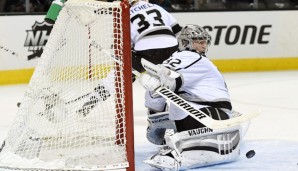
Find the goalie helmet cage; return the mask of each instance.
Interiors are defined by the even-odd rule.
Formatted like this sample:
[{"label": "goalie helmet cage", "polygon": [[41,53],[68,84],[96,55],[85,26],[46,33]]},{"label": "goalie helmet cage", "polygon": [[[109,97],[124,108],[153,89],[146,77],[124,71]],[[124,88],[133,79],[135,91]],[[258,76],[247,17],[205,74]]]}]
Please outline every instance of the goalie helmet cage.
[{"label": "goalie helmet cage", "polygon": [[131,59],[130,44],[129,5],[127,1],[108,2],[89,0],[68,0],[60,12],[40,60],[33,74],[26,91],[14,122],[9,131],[7,136],[0,149],[0,168],[17,170],[103,170],[115,169],[122,170],[134,170],[134,146],[133,125]]}]

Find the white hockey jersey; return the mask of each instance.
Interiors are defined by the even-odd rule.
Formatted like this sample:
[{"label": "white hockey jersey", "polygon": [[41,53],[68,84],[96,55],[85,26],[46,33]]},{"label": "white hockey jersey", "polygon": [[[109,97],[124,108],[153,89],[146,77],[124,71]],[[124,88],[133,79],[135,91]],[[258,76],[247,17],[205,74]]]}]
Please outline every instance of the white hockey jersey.
[{"label": "white hockey jersey", "polygon": [[169,13],[160,6],[142,1],[140,1],[130,8],[131,37],[132,45],[136,51],[152,49],[157,49],[161,48],[172,47],[178,44],[177,40],[175,36],[180,32],[181,28],[180,26],[170,13]]},{"label": "white hockey jersey", "polygon": [[[194,51],[184,50],[186,51],[178,51],[173,54],[169,59],[163,62],[163,65],[181,74],[183,83],[177,93],[184,99],[188,101],[195,107],[198,109],[209,106],[224,109],[222,110],[230,112],[232,109],[229,93],[222,74],[218,71],[217,67],[205,56],[201,55]],[[171,114],[170,119],[179,120],[184,118],[188,115],[185,112],[171,104],[170,111]]]}]

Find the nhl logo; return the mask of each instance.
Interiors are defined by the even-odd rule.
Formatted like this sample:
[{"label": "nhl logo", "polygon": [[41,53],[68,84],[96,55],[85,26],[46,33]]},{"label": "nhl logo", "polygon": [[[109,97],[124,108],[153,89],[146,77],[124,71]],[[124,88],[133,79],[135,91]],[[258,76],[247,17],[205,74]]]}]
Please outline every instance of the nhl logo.
[{"label": "nhl logo", "polygon": [[28,56],[28,60],[30,60],[41,56],[43,49],[46,44],[50,34],[53,27],[53,25],[46,22],[38,23],[40,22],[35,21],[35,23],[32,27],[32,30],[25,30],[27,31],[27,35],[24,46],[27,47],[29,52],[32,52],[32,54]]}]

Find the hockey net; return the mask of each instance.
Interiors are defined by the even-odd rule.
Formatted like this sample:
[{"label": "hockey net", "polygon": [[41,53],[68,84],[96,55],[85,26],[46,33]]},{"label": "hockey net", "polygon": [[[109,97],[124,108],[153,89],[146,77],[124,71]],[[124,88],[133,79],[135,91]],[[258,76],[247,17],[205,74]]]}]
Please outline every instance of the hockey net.
[{"label": "hockey net", "polygon": [[134,170],[133,153],[133,143],[132,94],[129,27],[129,7],[127,2],[108,2],[85,0],[68,0],[59,15],[40,60],[31,79],[27,90],[22,101],[16,118],[0,150],[0,167],[9,169],[30,170],[103,170],[124,168],[124,170]]}]

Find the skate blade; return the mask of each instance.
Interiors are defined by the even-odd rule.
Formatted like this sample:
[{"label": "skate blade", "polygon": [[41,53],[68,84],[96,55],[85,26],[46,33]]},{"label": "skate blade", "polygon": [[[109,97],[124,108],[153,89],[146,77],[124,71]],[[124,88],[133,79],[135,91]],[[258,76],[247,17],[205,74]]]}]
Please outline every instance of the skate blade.
[{"label": "skate blade", "polygon": [[154,168],[160,169],[164,171],[174,171],[175,169],[171,167],[166,167],[159,164],[151,160],[144,160],[143,163],[147,164]]}]

